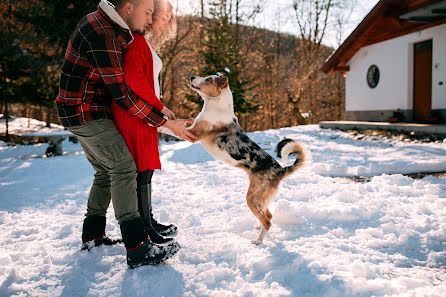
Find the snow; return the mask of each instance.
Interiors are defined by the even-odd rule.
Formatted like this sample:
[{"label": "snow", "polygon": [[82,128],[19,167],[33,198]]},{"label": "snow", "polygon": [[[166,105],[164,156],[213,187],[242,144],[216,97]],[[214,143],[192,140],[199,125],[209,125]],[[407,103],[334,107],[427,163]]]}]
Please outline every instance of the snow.
[{"label": "snow", "polygon": [[[10,134],[14,134],[19,135],[26,133],[34,132],[39,131],[37,132],[45,133],[64,130],[65,127],[51,123],[50,127],[46,127],[46,123],[35,119],[20,117],[11,117],[8,122],[8,130]],[[0,113],[0,125],[1,129],[0,130],[2,134],[6,129],[6,125],[4,115]]]},{"label": "snow", "polygon": [[[95,247],[89,252],[80,250],[81,227],[87,199],[94,173],[79,144],[63,141],[64,156],[45,158],[46,144],[10,146],[0,141],[0,296],[331,296],[445,296],[446,288],[446,179],[429,176],[417,180],[402,174],[418,172],[446,171],[446,144],[441,142],[424,143],[393,138],[367,137],[359,141],[351,134],[339,131],[323,130],[313,125],[250,133],[249,136],[272,155],[278,140],[288,137],[302,143],[311,157],[304,168],[282,182],[277,195],[270,207],[273,214],[272,227],[260,247],[249,243],[258,236],[257,221],[247,207],[244,198],[248,182],[244,172],[215,161],[200,145],[183,142],[161,142],[160,147],[163,169],[155,173],[153,180],[154,212],[161,221],[177,223],[179,230],[176,240],[182,245],[181,251],[166,263],[156,266],[146,266],[131,270],[126,268],[124,247],[120,244],[109,247]],[[111,206],[107,216],[107,233],[114,239],[121,235]],[[29,121],[18,118],[13,120],[16,131],[23,131]],[[369,182],[356,182],[348,177],[369,176]],[[41,132],[39,124],[32,128]],[[62,130],[56,126],[50,130]]]}]

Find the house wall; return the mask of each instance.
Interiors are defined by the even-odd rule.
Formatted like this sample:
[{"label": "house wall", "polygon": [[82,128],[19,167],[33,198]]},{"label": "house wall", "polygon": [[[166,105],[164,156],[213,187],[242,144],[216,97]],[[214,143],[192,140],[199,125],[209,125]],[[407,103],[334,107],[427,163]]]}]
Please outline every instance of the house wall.
[{"label": "house wall", "polygon": [[[438,26],[361,48],[352,58],[349,62],[350,70],[346,75],[346,120],[387,121],[394,111],[400,109],[407,121],[412,121],[413,97],[413,47],[415,43],[433,39],[433,54],[432,93],[432,110],[438,110],[446,121],[446,24]],[[368,69],[373,64],[378,65],[380,76],[378,85],[373,89],[368,86],[366,78]]]}]

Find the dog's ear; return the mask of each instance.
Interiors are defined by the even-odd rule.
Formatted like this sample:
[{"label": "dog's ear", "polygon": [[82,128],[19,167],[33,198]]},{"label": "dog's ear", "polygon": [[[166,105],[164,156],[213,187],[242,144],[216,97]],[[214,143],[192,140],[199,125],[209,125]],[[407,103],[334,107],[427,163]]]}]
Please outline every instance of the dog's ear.
[{"label": "dog's ear", "polygon": [[217,85],[221,88],[223,89],[227,87],[228,85],[228,78],[226,76],[220,75],[217,79]]}]

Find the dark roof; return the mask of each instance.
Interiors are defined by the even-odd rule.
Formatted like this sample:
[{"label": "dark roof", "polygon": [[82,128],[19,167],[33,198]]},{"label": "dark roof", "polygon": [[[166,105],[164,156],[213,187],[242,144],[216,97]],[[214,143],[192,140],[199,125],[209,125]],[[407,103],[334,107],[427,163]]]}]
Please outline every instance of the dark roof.
[{"label": "dark roof", "polygon": [[380,0],[363,20],[342,44],[327,60],[321,69],[324,73],[335,72],[345,72],[350,69],[346,64],[356,53],[360,49],[365,46],[391,39],[404,35],[446,23],[446,0]]}]

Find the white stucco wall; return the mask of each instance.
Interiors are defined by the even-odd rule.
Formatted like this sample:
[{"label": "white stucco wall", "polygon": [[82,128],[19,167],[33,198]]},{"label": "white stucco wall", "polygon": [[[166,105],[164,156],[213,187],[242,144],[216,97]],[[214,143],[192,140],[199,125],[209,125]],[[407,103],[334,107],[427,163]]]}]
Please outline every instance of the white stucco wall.
[{"label": "white stucco wall", "polygon": [[[352,58],[349,62],[350,70],[346,75],[346,111],[392,110],[401,109],[410,111],[413,107],[413,47],[415,43],[433,39],[432,109],[446,109],[446,24],[438,26],[365,47],[361,48]],[[379,84],[373,89],[368,86],[366,78],[368,68],[373,64],[377,65],[380,72]],[[440,80],[444,85],[439,85]]]},{"label": "white stucco wall", "polygon": [[[433,78],[432,101],[432,109],[446,109],[446,24],[440,26],[434,31],[433,50]],[[444,84],[439,85],[440,81]]]}]

